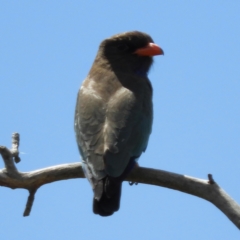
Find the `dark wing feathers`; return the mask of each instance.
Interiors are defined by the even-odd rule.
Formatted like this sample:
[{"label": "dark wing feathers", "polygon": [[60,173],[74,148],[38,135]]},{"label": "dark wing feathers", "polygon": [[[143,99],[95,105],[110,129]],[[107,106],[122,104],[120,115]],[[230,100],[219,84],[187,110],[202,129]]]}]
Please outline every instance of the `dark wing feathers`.
[{"label": "dark wing feathers", "polygon": [[[120,86],[107,101],[101,97],[101,93],[89,88],[95,85],[86,84],[86,86],[83,85],[78,96],[78,102],[79,106],[77,109],[75,123],[76,121],[76,131],[80,150],[83,155],[83,160],[87,162],[92,172],[96,174],[95,178],[100,178],[102,174],[99,175],[95,172],[105,170],[107,174],[113,177],[117,177],[122,174],[128,163],[130,158],[134,156],[139,157],[146,146],[146,142],[143,138],[147,135],[147,140],[150,133],[149,129],[144,133],[141,122],[142,122],[142,104],[138,103],[143,99],[137,99],[133,92],[126,88]],[[150,115],[150,119],[147,125],[151,125],[151,113]]]},{"label": "dark wing feathers", "polygon": [[83,161],[86,161],[90,164],[90,168],[94,168],[94,171],[100,171],[104,169],[104,165],[102,157],[100,157],[103,153],[102,129],[104,123],[105,117],[105,110],[104,102],[102,102],[100,97],[82,86],[79,92],[77,101],[78,107],[76,108],[75,119],[75,131],[77,136],[79,149],[82,155]]},{"label": "dark wing feathers", "polygon": [[[141,114],[141,109],[138,109],[139,105],[135,96],[131,91],[123,87],[116,92],[109,102],[107,112],[107,122],[108,124],[106,138],[106,150],[104,155],[105,167],[106,172],[113,177],[117,177],[122,174],[128,163],[133,153],[132,149],[133,150],[135,143],[134,141],[130,141],[134,131],[136,131],[137,124],[139,120],[139,114]],[[137,154],[140,155],[141,151]]]}]

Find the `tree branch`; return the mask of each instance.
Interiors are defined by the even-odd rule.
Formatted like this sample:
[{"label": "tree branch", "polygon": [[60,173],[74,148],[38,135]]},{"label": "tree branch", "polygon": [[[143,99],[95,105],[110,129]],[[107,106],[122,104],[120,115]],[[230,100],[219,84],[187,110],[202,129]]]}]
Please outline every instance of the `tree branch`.
[{"label": "tree branch", "polygon": [[[208,175],[208,180],[199,179],[184,175],[177,174],[165,171],[141,167],[136,167],[125,180],[134,183],[140,183],[154,185],[169,188],[193,195],[204,199],[212,203],[218,208],[240,229],[240,207],[224,190],[220,188],[214,180],[211,174]],[[14,158],[16,164],[20,158],[18,157],[19,135],[15,133],[13,134],[12,149],[10,150],[3,146],[0,146],[0,154],[1,154],[5,164],[5,169],[0,170],[0,185],[3,186],[14,189],[19,188],[27,189],[30,194],[27,201],[26,208],[24,212],[24,216],[28,216],[30,213],[32,205],[34,200],[34,196],[38,188],[45,184],[57,181],[78,178],[85,178],[82,170],[81,163],[62,164],[29,172],[18,172],[13,161]]]}]

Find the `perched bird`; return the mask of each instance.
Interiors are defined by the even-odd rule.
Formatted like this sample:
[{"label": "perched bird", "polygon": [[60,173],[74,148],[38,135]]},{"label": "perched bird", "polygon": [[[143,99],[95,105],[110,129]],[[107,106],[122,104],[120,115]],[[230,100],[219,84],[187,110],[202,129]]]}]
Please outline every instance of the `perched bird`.
[{"label": "perched bird", "polygon": [[105,40],[101,43],[96,57],[88,75],[84,81],[79,91],[77,101],[75,113],[75,130],[77,142],[82,159],[82,163],[84,174],[91,184],[94,192],[93,205],[93,212],[102,216],[110,216],[119,209],[120,203],[122,181],[132,169],[136,163],[136,161],[146,149],[151,131],[153,118],[152,95],[152,87],[147,74],[153,62],[153,56],[163,54],[163,50],[159,46],[155,44],[150,36],[144,33],[136,31],[132,31],[115,35]]}]

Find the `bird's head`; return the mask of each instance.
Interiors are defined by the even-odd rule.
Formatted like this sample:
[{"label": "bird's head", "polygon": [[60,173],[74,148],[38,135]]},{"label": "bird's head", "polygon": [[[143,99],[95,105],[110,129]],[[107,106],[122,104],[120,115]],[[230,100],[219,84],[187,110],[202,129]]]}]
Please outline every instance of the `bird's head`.
[{"label": "bird's head", "polygon": [[121,71],[133,73],[132,72],[139,73],[137,72],[147,73],[151,66],[153,62],[153,56],[158,55],[163,55],[164,53],[162,49],[158,45],[154,43],[153,39],[145,33],[140,32],[136,31],[132,31],[115,35],[109,38],[104,40],[100,45],[96,60],[99,61],[99,60],[107,64],[115,71],[121,72]]}]

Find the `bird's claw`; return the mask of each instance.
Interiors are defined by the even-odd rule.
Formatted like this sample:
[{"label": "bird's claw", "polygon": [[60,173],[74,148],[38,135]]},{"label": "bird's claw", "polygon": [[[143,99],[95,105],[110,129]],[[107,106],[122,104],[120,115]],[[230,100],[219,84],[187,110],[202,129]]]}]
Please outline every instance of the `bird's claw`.
[{"label": "bird's claw", "polygon": [[136,185],[138,185],[138,182],[129,182],[130,187],[131,186],[135,184]]}]

